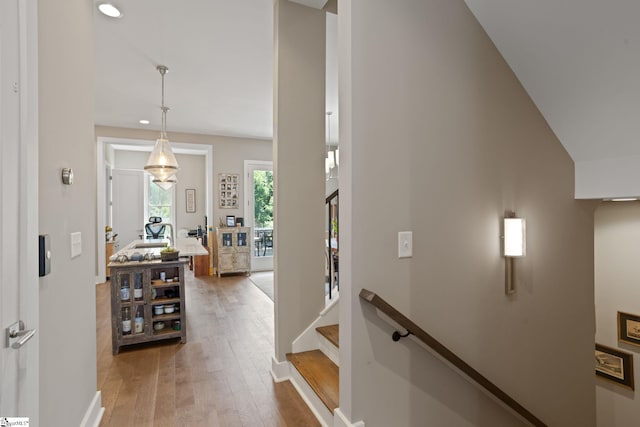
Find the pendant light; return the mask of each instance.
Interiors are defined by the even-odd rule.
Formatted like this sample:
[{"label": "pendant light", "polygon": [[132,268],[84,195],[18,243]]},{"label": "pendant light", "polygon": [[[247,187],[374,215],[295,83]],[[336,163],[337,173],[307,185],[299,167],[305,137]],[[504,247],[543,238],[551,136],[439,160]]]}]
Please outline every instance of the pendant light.
[{"label": "pendant light", "polygon": [[164,77],[168,70],[166,66],[158,64],[157,69],[160,73],[162,78],[162,103],[161,108],[162,114],[161,131],[160,138],[158,138],[144,168],[144,170],[155,176],[153,182],[167,184],[169,187],[177,181],[175,175],[179,167],[177,161],[173,152],[166,134],[166,114],[169,108],[164,105]]},{"label": "pendant light", "polygon": [[170,189],[173,184],[177,183],[177,179],[174,174],[172,176],[164,180],[158,179],[159,178],[155,178],[151,181],[163,189],[166,190]]}]

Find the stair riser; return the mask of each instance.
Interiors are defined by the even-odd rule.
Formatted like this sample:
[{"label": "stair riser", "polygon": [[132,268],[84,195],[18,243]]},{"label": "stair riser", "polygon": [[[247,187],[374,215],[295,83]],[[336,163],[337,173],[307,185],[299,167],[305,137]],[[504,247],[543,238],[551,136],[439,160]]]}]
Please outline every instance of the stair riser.
[{"label": "stair riser", "polygon": [[320,334],[318,334],[318,346],[319,350],[323,352],[332,362],[339,366],[339,350],[336,346],[323,336]]},{"label": "stair riser", "polygon": [[333,422],[334,416],[327,408],[314,391],[309,385],[296,368],[290,363],[290,380],[302,398],[323,427],[333,426]]}]

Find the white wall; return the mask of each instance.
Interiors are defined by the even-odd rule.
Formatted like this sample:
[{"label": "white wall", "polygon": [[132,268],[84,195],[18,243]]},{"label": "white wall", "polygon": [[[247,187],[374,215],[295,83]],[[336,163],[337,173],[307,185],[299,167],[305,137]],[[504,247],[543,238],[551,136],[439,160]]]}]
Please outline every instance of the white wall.
[{"label": "white wall", "polygon": [[640,196],[640,156],[628,156],[595,160],[584,160],[576,162],[576,177],[575,194],[576,198],[591,199],[632,197]]},{"label": "white wall", "polygon": [[[175,186],[176,198],[176,218],[174,226],[176,231],[183,228],[190,229],[194,229],[199,225],[204,226],[204,218],[206,214],[206,176],[205,155],[197,155],[175,154],[180,168],[177,174],[178,181]],[[115,155],[114,168],[121,169],[128,169],[143,170],[149,156],[148,152],[116,150]],[[196,213],[186,213],[186,197],[185,189],[196,189]]]},{"label": "white wall", "polygon": [[[595,403],[593,353],[593,203],[574,200],[574,164],[462,0],[340,0],[338,13],[340,41],[341,247],[341,386],[340,407],[352,421],[364,420],[367,426],[513,426],[521,423],[411,340],[393,343],[389,337],[393,329],[378,318],[374,310],[360,302],[358,294],[363,287],[374,290],[548,424],[554,426],[595,426]],[[500,226],[505,210],[514,210],[528,221],[527,257],[517,260],[517,295],[508,298],[504,292],[504,261],[500,254]],[[397,259],[397,232],[413,230],[413,259]]]},{"label": "white wall", "polygon": [[[611,347],[632,353],[635,366],[635,378],[636,390],[640,383],[640,375],[638,367],[640,347],[617,342],[617,311],[640,315],[640,287],[637,282],[640,275],[640,264],[637,257],[640,252],[640,202],[609,202],[600,204],[595,215],[595,272],[596,342]],[[626,389],[614,383],[598,378],[596,382],[597,425],[603,427],[624,427],[638,424],[640,409],[636,392]]]},{"label": "white wall", "polygon": [[[96,392],[96,318],[95,305],[96,199],[96,171],[93,116],[94,100],[93,63],[93,2],[82,0],[71,0],[63,2],[38,1],[39,59],[39,233],[50,235],[52,256],[51,274],[40,279],[40,419],[43,426],[78,426]],[[82,254],[72,260],[70,254],[70,236],[71,232],[82,232]],[[62,167],[73,167],[75,180],[72,186],[63,185],[60,176]]]}]

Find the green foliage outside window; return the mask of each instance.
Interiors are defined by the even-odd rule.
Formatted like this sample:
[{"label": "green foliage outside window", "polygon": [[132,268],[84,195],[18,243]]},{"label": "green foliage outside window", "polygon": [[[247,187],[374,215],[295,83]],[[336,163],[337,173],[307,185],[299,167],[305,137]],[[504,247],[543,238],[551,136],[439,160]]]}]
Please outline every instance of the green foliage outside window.
[{"label": "green foliage outside window", "polygon": [[150,179],[149,186],[149,216],[156,216],[161,217],[163,222],[172,223],[171,213],[172,193],[172,189],[166,190],[151,182]]},{"label": "green foliage outside window", "polygon": [[273,228],[273,173],[270,171],[254,171],[254,215],[256,227],[269,228]]}]

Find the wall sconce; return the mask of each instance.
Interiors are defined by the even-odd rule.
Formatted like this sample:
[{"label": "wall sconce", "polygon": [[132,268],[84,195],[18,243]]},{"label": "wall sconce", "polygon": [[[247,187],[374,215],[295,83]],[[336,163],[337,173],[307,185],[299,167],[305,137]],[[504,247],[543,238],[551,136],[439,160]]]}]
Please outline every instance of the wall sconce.
[{"label": "wall sconce", "polygon": [[516,218],[514,212],[507,212],[503,222],[503,255],[505,258],[505,291],[508,296],[516,292],[515,285],[515,273],[514,258],[523,257],[526,255],[526,223],[524,218]]}]

